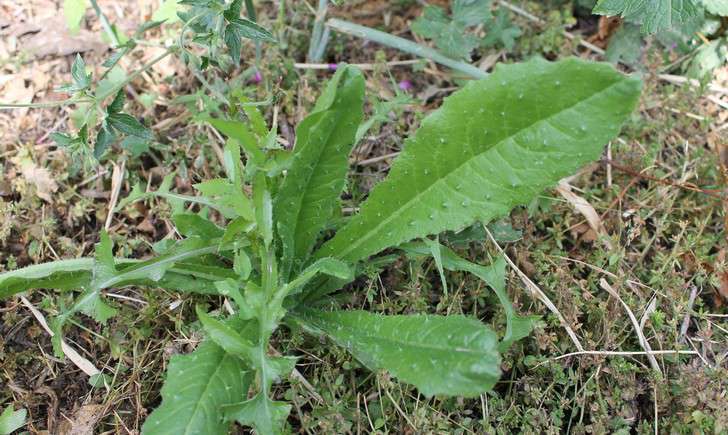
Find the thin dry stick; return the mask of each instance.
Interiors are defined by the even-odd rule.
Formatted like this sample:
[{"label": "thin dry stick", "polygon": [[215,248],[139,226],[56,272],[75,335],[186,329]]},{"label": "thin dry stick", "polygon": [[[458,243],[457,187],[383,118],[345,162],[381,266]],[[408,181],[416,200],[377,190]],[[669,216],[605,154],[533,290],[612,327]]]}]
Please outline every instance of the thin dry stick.
[{"label": "thin dry stick", "polygon": [[[294,68],[301,69],[328,70],[334,70],[338,64],[320,63],[294,63]],[[390,67],[397,66],[408,66],[417,64],[423,61],[419,59],[413,59],[409,60],[390,61],[383,64]],[[349,65],[355,66],[363,70],[372,70],[376,68],[378,64],[374,63],[355,63]]]},{"label": "thin dry stick", "polygon": [[[658,77],[660,80],[679,85],[688,84],[693,87],[698,87],[699,89],[702,85],[697,79],[691,79],[681,76],[677,75],[665,74],[659,74]],[[714,83],[710,83],[708,86],[708,90],[715,93],[728,95],[728,89],[720,86]]]},{"label": "thin dry stick", "polygon": [[[62,339],[61,340],[61,348],[63,352],[71,361],[76,366],[89,376],[93,376],[97,374],[102,373],[92,363],[82,356]],[[49,327],[42,313],[35,308],[22,294],[20,297],[21,301],[31,312],[38,322],[51,338],[55,335]]]},{"label": "thin dry stick", "polygon": [[516,272],[519,276],[521,280],[534,297],[540,300],[557,317],[576,347],[580,351],[585,351],[577,336],[558,309],[541,289],[523,272],[519,269],[500,246],[492,235],[486,225],[483,226],[489,238],[503,256],[506,261]]},{"label": "thin dry stick", "polygon": [[689,327],[692,308],[697,295],[697,286],[693,285],[691,291],[688,302],[688,305],[686,309],[686,312],[681,325],[679,337],[679,342],[684,342],[685,336]]},{"label": "thin dry stick", "polygon": [[627,313],[632,323],[639,342],[641,346],[647,353],[647,357],[653,369],[661,372],[661,369],[657,361],[652,352],[653,352],[639,325],[638,321],[629,307],[622,299],[619,295],[609,284],[604,278],[600,278],[600,286],[611,295],[615,297],[622,305]]},{"label": "thin dry stick", "polygon": [[109,203],[108,212],[104,228],[107,232],[110,227],[116,206],[118,202],[120,192],[125,171],[125,161],[122,161],[120,166],[113,163],[111,194]]},{"label": "thin dry stick", "polygon": [[664,350],[645,352],[647,351],[595,351],[590,350],[586,351],[581,351],[564,354],[551,359],[554,360],[558,360],[574,356],[590,355],[603,356],[639,356],[646,355],[650,356],[659,355],[697,355],[699,352],[687,350]]},{"label": "thin dry stick", "polygon": [[375,157],[357,162],[358,167],[359,166],[363,166],[371,164],[391,158],[397,157],[400,153],[401,152],[394,152],[384,155]]},{"label": "thin dry stick", "polygon": [[[209,142],[220,163],[225,167],[225,162],[224,153],[221,147],[214,140]],[[225,144],[225,140],[215,128],[208,124],[207,126],[209,131],[211,132],[220,143]]]},{"label": "thin dry stick", "polygon": [[606,156],[608,161],[606,169],[607,187],[611,188],[613,183],[612,176],[612,168],[611,163],[609,163],[612,159],[611,147],[612,143],[611,141],[610,141],[607,146],[606,151]]}]

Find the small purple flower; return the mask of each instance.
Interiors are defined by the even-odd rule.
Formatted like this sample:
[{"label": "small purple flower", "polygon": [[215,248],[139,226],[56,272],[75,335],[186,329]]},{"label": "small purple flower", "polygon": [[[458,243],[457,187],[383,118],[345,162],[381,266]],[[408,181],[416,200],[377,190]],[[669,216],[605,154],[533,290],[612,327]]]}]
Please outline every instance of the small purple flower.
[{"label": "small purple flower", "polygon": [[328,66],[328,70],[331,71],[336,71],[338,67],[338,64],[334,63],[329,63]]},{"label": "small purple flower", "polygon": [[398,86],[400,90],[406,91],[411,90],[413,87],[413,85],[411,81],[407,80],[403,80],[399,82]]},{"label": "small purple flower", "polygon": [[256,71],[252,78],[251,77],[251,81],[257,84],[259,84],[262,80],[262,73],[261,75],[260,71]]}]

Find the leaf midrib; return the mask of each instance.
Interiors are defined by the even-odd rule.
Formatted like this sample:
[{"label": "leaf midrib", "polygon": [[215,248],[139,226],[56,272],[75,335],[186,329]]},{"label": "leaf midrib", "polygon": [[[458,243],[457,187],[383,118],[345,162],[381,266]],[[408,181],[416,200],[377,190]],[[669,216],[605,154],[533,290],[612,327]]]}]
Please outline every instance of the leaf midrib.
[{"label": "leaf midrib", "polygon": [[[297,195],[298,201],[296,209],[292,228],[293,242],[294,243],[293,250],[294,256],[298,247],[297,239],[298,229],[301,223],[304,199],[309,197],[311,181],[316,173],[321,163],[322,158],[321,157],[330,144],[330,139],[337,125],[333,125],[326,133],[325,147],[317,147],[318,151],[319,151],[313,167],[308,173],[305,178],[305,189],[303,189],[304,195]],[[323,122],[326,113],[331,111],[330,107],[324,111],[317,113],[322,113],[321,118],[316,124],[317,125]],[[333,112],[338,114],[338,110]],[[310,132],[314,129],[312,128]]]},{"label": "leaf midrib", "polygon": [[[482,357],[489,352],[476,351],[467,348],[457,347],[449,347],[430,345],[432,344],[419,343],[415,346],[410,342],[401,341],[394,338],[378,336],[374,336],[365,334],[358,334],[368,339],[372,339],[380,341],[386,341],[398,345],[404,345],[410,347],[419,347],[425,350],[433,350],[445,352],[457,352],[460,354],[468,354],[469,356]],[[353,333],[359,331],[354,328],[340,323],[336,323],[336,326],[340,326],[352,332],[352,336],[357,335]],[[494,345],[491,349],[495,350],[495,340]],[[326,334],[332,336],[335,334]]]},{"label": "leaf midrib", "polygon": [[490,147],[483,151],[474,155],[466,160],[443,176],[439,177],[423,190],[419,192],[404,204],[382,220],[374,227],[364,235],[360,236],[357,241],[353,242],[346,248],[338,253],[329,254],[338,258],[346,258],[346,255],[358,248],[362,243],[378,233],[381,228],[387,225],[393,220],[410,208],[413,203],[418,203],[420,198],[431,190],[434,186],[438,185],[451,174],[456,172],[476,158],[488,152],[527,129],[531,128],[541,122],[546,122],[567,111],[575,108],[601,95],[610,89],[622,83],[624,79],[619,79],[599,91],[592,94],[587,98],[579,101],[555,113],[544,118],[539,119],[523,127],[495,143]]},{"label": "leaf midrib", "polygon": [[202,398],[207,396],[208,391],[210,388],[214,379],[217,377],[219,372],[224,364],[228,358],[237,358],[230,355],[223,350],[223,355],[216,367],[214,373],[209,377],[207,382],[202,393],[199,398],[195,403],[195,407],[189,418],[186,425],[184,434],[186,435],[190,434],[191,423],[199,411],[202,402],[203,402]]}]

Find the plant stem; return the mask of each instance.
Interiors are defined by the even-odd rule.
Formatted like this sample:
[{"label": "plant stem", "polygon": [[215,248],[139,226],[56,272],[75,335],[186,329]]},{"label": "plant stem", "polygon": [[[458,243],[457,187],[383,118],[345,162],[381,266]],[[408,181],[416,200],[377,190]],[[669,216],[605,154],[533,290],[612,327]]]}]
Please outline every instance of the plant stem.
[{"label": "plant stem", "polygon": [[145,64],[139,69],[130,74],[125,80],[106,91],[107,92],[96,94],[96,99],[100,101],[107,97],[116,93],[120,89],[127,85],[137,77],[172,53],[174,51],[171,47],[164,52]]},{"label": "plant stem", "polygon": [[[257,16],[254,5],[253,0],[245,0],[246,12],[248,19],[254,22],[257,22]],[[255,43],[255,49],[256,68],[260,71],[260,62],[262,55],[262,47],[261,42],[256,40]]]},{"label": "plant stem", "polygon": [[476,79],[481,79],[487,77],[488,73],[470,64],[452,59],[445,56],[435,50],[405,39],[380,31],[346,21],[337,19],[329,19],[326,24],[330,28],[353,36],[373,41],[408,53],[431,60]]},{"label": "plant stem", "polygon": [[[206,88],[214,95],[222,100],[226,105],[230,106],[231,104],[227,97],[226,97],[216,89],[210,85],[201,73],[197,70],[197,65],[192,62],[189,62],[190,69],[195,76],[202,84]],[[180,31],[178,39],[178,45],[181,50],[189,56],[192,57],[193,55],[190,51],[186,49],[184,41],[184,34],[191,24],[203,16],[203,14],[198,14],[186,22]]]},{"label": "plant stem", "polygon": [[325,20],[327,12],[328,0],[319,0],[318,7],[316,13],[312,34],[307,57],[309,62],[320,62],[328,40],[328,28],[325,29]]},{"label": "plant stem", "polygon": [[79,99],[75,98],[71,98],[59,101],[51,102],[29,103],[4,103],[0,102],[0,110],[4,109],[27,108],[46,108],[59,107],[79,103],[89,103],[93,102],[93,100],[86,98]]},{"label": "plant stem", "polygon": [[116,47],[120,46],[121,44],[108,19],[104,13],[101,10],[96,0],[90,0],[92,6],[95,12],[98,17],[105,32],[112,42],[113,46]]}]

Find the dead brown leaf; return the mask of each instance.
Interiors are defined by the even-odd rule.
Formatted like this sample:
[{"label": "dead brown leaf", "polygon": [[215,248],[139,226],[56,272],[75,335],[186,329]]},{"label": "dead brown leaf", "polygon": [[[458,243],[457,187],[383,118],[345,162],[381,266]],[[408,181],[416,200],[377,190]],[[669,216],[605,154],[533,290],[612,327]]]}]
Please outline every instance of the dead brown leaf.
[{"label": "dead brown leaf", "polygon": [[58,186],[48,169],[38,166],[25,151],[21,151],[12,161],[19,170],[23,178],[26,182],[35,186],[38,197],[48,202],[52,202],[51,194],[57,191]]},{"label": "dead brown leaf", "polygon": [[[35,91],[32,84],[26,85],[25,80],[19,75],[15,75],[6,81],[0,92],[3,96],[3,100],[10,103],[27,104],[32,102]],[[19,115],[25,115],[29,108],[22,108],[20,109],[16,109]]]},{"label": "dead brown leaf", "polygon": [[104,415],[105,406],[96,404],[83,405],[75,412],[73,417],[59,425],[58,431],[59,435],[93,435],[95,426]]},{"label": "dead brown leaf", "polygon": [[611,244],[609,241],[607,232],[600,217],[591,204],[584,198],[572,192],[571,187],[568,183],[562,181],[557,187],[556,189],[574,208],[577,211],[585,217],[589,225],[594,232],[599,235],[604,236],[602,240],[605,246],[609,249],[611,249]]},{"label": "dead brown leaf", "polygon": [[723,265],[723,267],[717,267],[716,271],[719,281],[718,292],[722,298],[726,301],[728,301],[728,267],[726,267],[726,250],[722,249],[718,254],[717,259],[717,263]]}]

